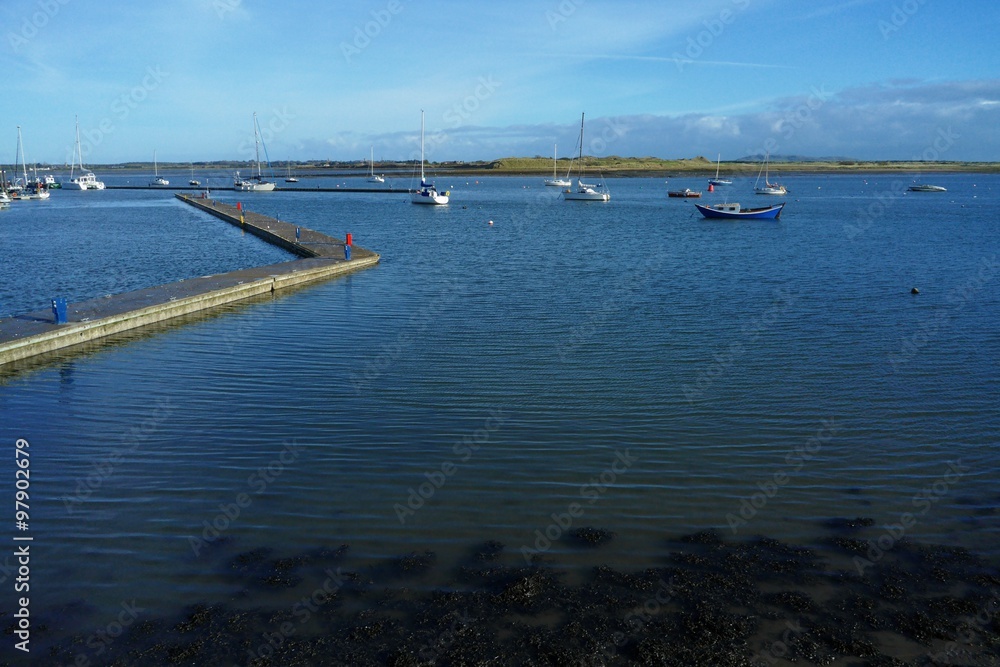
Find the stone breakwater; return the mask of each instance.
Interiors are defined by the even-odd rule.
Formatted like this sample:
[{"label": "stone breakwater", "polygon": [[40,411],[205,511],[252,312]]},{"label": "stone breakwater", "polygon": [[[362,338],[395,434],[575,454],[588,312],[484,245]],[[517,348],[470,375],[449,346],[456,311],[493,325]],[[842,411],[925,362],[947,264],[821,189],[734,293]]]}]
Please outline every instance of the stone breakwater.
[{"label": "stone breakwater", "polygon": [[302,258],[297,260],[185,280],[149,288],[64,305],[64,313],[58,313],[56,308],[0,319],[0,367],[47,353],[98,340],[124,332],[214,308],[223,305],[334,277],[351,271],[376,265],[381,256],[371,251],[294,224],[209,200],[178,194],[179,199],[247,231]]}]

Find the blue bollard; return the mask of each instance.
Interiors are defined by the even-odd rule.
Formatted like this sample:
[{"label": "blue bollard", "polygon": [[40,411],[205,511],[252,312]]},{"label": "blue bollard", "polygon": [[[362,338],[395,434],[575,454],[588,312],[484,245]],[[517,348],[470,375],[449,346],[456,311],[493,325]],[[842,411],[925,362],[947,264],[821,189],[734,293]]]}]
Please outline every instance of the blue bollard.
[{"label": "blue bollard", "polygon": [[66,298],[58,297],[52,300],[52,309],[56,324],[63,324],[67,323],[67,303]]},{"label": "blue bollard", "polygon": [[344,249],[345,259],[346,261],[350,261],[351,257],[351,246],[345,244]]}]

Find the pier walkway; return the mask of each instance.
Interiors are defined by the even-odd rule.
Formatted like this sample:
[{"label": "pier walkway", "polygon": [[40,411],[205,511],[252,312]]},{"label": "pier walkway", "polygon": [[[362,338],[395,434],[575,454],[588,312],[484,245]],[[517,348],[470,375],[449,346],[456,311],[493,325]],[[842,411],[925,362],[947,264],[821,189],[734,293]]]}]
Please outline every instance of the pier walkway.
[{"label": "pier walkway", "polygon": [[66,305],[66,323],[57,324],[55,313],[51,309],[0,319],[0,366],[42,354],[252,297],[325,279],[377,264],[381,256],[371,251],[351,245],[350,259],[346,258],[346,243],[306,228],[207,199],[200,199],[178,194],[179,199],[298,255],[303,259],[186,280],[120,294],[106,296]]}]

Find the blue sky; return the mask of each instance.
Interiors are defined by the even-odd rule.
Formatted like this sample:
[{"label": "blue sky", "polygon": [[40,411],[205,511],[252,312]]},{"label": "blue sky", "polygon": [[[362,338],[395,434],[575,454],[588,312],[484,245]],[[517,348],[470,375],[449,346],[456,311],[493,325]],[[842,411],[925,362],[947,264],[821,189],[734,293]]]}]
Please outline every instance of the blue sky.
[{"label": "blue sky", "polygon": [[372,145],[377,159],[409,159],[418,153],[420,109],[426,109],[428,160],[468,160],[552,154],[554,142],[564,157],[575,150],[581,112],[587,112],[586,154],[734,159],[759,152],[872,159],[997,160],[1000,156],[1000,4],[990,0],[710,0],[689,1],[507,0],[501,2],[384,0],[344,2],[237,0],[174,0],[159,3],[73,0],[3,0],[0,4],[0,59],[5,73],[0,102],[0,162],[12,163],[20,124],[28,161],[66,163],[73,153],[74,117],[79,116],[85,162],[95,164],[135,160],[173,162],[253,157],[252,112],[258,113],[270,159],[366,159]]}]

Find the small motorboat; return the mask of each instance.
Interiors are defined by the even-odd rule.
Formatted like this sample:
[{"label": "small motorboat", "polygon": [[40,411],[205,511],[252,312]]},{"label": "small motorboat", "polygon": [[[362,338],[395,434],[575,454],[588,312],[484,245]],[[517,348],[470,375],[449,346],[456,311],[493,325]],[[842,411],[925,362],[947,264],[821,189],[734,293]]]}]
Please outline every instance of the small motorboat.
[{"label": "small motorboat", "polygon": [[668,196],[674,198],[699,198],[703,195],[700,191],[693,191],[688,188],[683,189],[685,190],[668,191]]},{"label": "small motorboat", "polygon": [[909,191],[918,192],[945,192],[948,190],[945,187],[928,184],[920,184],[918,185],[912,185],[908,187]]}]

